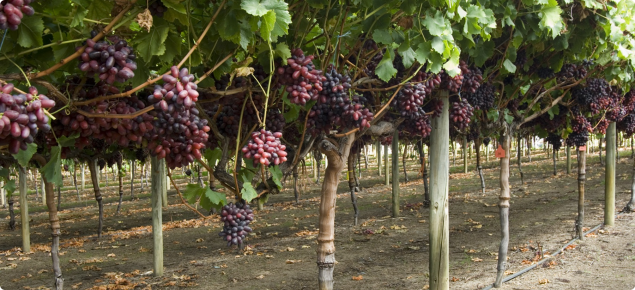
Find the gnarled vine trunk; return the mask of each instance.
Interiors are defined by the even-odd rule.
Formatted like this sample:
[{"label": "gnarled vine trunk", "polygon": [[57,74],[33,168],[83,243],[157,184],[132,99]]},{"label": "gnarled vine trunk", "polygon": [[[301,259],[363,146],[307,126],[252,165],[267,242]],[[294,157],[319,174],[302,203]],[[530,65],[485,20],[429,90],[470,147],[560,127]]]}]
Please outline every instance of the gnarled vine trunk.
[{"label": "gnarled vine trunk", "polygon": [[423,140],[419,140],[419,142],[417,142],[417,150],[419,154],[419,159],[420,159],[422,175],[424,187],[424,207],[427,208],[430,206],[430,198],[429,193],[428,178],[427,169],[426,165],[425,152],[423,148]]},{"label": "gnarled vine trunk", "polygon": [[402,163],[405,179],[406,184],[409,181],[406,169],[407,153],[407,146],[406,146],[403,151],[402,158]]},{"label": "gnarled vine trunk", "polygon": [[553,161],[553,175],[556,176],[557,174],[557,162],[556,155],[557,151],[554,146],[553,151],[552,157]]},{"label": "gnarled vine trunk", "polygon": [[8,202],[9,206],[9,212],[10,216],[9,225],[9,229],[13,231],[15,228],[16,221],[15,221],[14,202],[13,197],[11,197]]},{"label": "gnarled vine trunk", "polygon": [[297,183],[298,177],[298,168],[296,165],[293,169],[293,176],[294,182],[293,180],[294,193],[296,204],[300,203],[299,202],[299,191]]},{"label": "gnarled vine trunk", "polygon": [[355,154],[351,153],[348,157],[348,180],[350,195],[354,211],[354,225],[356,226],[358,223],[358,210],[356,194],[355,195],[356,189],[356,185],[354,177],[355,173],[354,161],[355,159]]},{"label": "gnarled vine trunk", "polygon": [[131,165],[131,198],[134,199],[134,186],[135,174],[136,164],[136,160],[132,160]]},{"label": "gnarled vine trunk", "polygon": [[122,166],[122,162],[121,160],[117,160],[117,173],[119,184],[119,199],[118,204],[115,215],[119,215],[123,198],[123,179]]},{"label": "gnarled vine trunk", "polygon": [[[632,177],[631,192],[631,196],[630,200],[626,206],[625,207],[623,211],[630,212],[634,212],[635,210],[635,157],[633,160],[633,172]],[[632,143],[632,138],[631,140],[631,145]]]},{"label": "gnarled vine trunk", "polygon": [[477,168],[479,175],[481,183],[482,192],[484,195],[485,191],[485,185],[484,178],[480,161],[480,152],[481,140],[482,139],[478,138],[475,140],[476,162]]},{"label": "gnarled vine trunk", "polygon": [[319,233],[317,239],[318,243],[317,254],[318,276],[318,284],[320,290],[333,290],[333,274],[335,262],[334,228],[335,216],[335,208],[337,196],[337,189],[341,173],[344,168],[349,155],[351,146],[354,140],[353,136],[346,136],[338,140],[339,144],[335,144],[327,140],[322,140],[317,147],[327,157],[328,165],[325,171],[321,194],[321,199],[319,209]]},{"label": "gnarled vine trunk", "polygon": [[[98,237],[101,237],[103,224],[103,198],[101,194],[99,182],[98,177],[99,172],[97,162],[94,160],[89,160],[88,165],[91,176],[91,180],[93,184],[93,188],[96,201],[97,201],[99,210],[98,233]],[[48,196],[47,199],[48,201]]]},{"label": "gnarled vine trunk", "polygon": [[499,207],[501,230],[501,242],[499,248],[497,268],[497,276],[494,285],[497,288],[501,286],[505,270],[509,240],[509,226],[510,188],[509,184],[510,166],[511,131],[509,127],[502,133],[500,145],[505,152],[505,157],[500,159],[500,186]]},{"label": "gnarled vine trunk", "polygon": [[522,154],[520,154],[521,148],[521,141],[520,143],[521,139],[519,134],[519,138],[517,140],[517,162],[521,180],[521,184],[525,185],[524,184],[524,174],[522,170]]},{"label": "gnarled vine trunk", "polygon": [[[78,189],[77,178],[77,174],[76,165],[74,161],[73,163],[73,183],[76,190],[77,198],[79,200],[81,200],[80,194]],[[37,185],[37,182],[36,183]]]}]

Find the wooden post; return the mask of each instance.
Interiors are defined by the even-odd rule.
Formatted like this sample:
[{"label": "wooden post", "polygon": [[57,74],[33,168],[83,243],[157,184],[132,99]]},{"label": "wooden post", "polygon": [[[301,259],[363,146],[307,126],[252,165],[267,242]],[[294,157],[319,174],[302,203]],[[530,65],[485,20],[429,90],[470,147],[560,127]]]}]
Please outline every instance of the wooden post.
[{"label": "wooden post", "polygon": [[378,141],[377,140],[377,145],[376,150],[377,154],[378,173],[379,176],[383,175],[382,174],[382,168],[381,151],[382,147],[381,143]]},{"label": "wooden post", "polygon": [[81,187],[82,191],[85,190],[85,163],[82,163],[81,166]]},{"label": "wooden post", "polygon": [[19,169],[19,182],[20,206],[21,225],[22,245],[22,252],[26,253],[30,252],[30,235],[29,216],[27,196],[27,188],[26,171],[24,167],[18,165]]},{"label": "wooden post", "polygon": [[605,189],[605,198],[604,221],[605,226],[613,226],[615,217],[615,170],[616,160],[615,156],[616,144],[616,122],[611,122],[606,132],[606,144]]},{"label": "wooden post", "polygon": [[131,165],[131,196],[134,200],[134,186],[135,174],[136,164],[136,160],[132,160]]},{"label": "wooden post", "polygon": [[[631,197],[629,202],[628,203],[625,207],[623,211],[628,212],[634,212],[635,210],[635,159],[633,159],[633,169],[631,187]],[[631,139],[631,145],[633,140],[634,139]]]},{"label": "wooden post", "polygon": [[[602,144],[605,138],[603,137],[602,136],[599,140],[599,146],[598,144],[599,152],[599,157],[601,165],[602,165],[606,164],[604,163],[604,159],[602,157]],[[610,125],[609,126],[610,128]]]},{"label": "wooden post", "polygon": [[160,161],[164,168],[163,169],[162,174],[163,177],[161,181],[163,183],[162,188],[162,197],[161,202],[162,200],[162,206],[167,208],[168,204],[167,191],[170,190],[170,184],[168,181],[169,177],[165,174],[166,170],[165,160],[163,159],[164,160]]},{"label": "wooden post", "polygon": [[467,151],[467,138],[465,135],[463,138],[462,150],[463,154],[463,168],[464,173],[468,173],[468,169],[467,158],[468,160]]},{"label": "wooden post", "polygon": [[[399,154],[399,130],[395,129],[393,132],[392,145],[392,217],[395,218],[399,216],[399,204],[400,206],[399,197],[399,172],[398,168]],[[404,157],[405,159],[405,152]]]},{"label": "wooden post", "polygon": [[[3,208],[6,208],[7,203],[6,202],[6,191],[4,187],[4,181],[0,181],[0,206],[1,204]],[[37,186],[37,183],[36,184]]]},{"label": "wooden post", "polygon": [[99,175],[99,168],[96,160],[90,160],[89,169],[91,176],[95,198],[98,203],[99,216],[98,227],[98,237],[101,237],[102,230],[103,224],[103,198],[101,194],[101,191],[98,179]]},{"label": "wooden post", "polygon": [[163,266],[163,247],[162,224],[162,199],[166,184],[165,183],[165,159],[158,160],[157,157],[151,156],[151,195],[152,217],[153,249],[153,268],[155,276],[162,276],[164,271]]},{"label": "wooden post", "polygon": [[571,160],[570,148],[568,145],[566,148],[566,169],[567,174],[570,174],[571,170]]},{"label": "wooden post", "polygon": [[45,182],[43,178],[40,179],[41,184],[42,194],[42,204],[46,206],[47,205],[46,200],[47,202],[47,196],[45,192]]},{"label": "wooden post", "polygon": [[517,139],[518,140],[517,145],[517,162],[521,180],[521,184],[524,185],[524,174],[522,170],[522,161],[521,154],[519,153],[521,150],[521,145],[520,140],[522,140],[519,135]]},{"label": "wooden post", "polygon": [[389,160],[388,147],[390,146],[385,145],[384,148],[384,159],[385,171],[385,185],[388,186],[390,181],[390,174],[389,176],[390,169],[389,164]]},{"label": "wooden post", "polygon": [[440,96],[443,103],[443,107],[441,115],[436,118],[432,118],[432,126],[430,152],[431,159],[430,188],[430,199],[431,203],[430,210],[429,241],[430,247],[429,263],[430,283],[430,290],[445,290],[449,289],[449,221],[448,200],[449,178],[449,159],[445,157],[449,155],[449,103],[447,91],[441,91]]},{"label": "wooden post", "polygon": [[576,235],[580,240],[584,240],[583,228],[584,214],[585,184],[586,176],[585,178],[586,170],[586,150],[578,147],[577,151],[578,157],[578,187],[579,191],[578,206],[578,215],[576,221]]},{"label": "wooden post", "polygon": [[509,240],[509,226],[510,188],[509,184],[511,148],[511,128],[508,127],[502,134],[501,139],[501,146],[505,153],[505,157],[500,158],[500,187],[499,206],[501,230],[501,242],[499,248],[497,268],[497,276],[494,285],[497,288],[501,286],[506,266],[506,262]]}]

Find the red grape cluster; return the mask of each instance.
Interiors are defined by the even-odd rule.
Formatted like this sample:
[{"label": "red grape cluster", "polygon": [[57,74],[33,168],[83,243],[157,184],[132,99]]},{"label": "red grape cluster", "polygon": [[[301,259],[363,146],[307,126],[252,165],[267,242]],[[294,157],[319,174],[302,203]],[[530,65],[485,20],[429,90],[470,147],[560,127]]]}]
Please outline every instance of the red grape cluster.
[{"label": "red grape cluster", "polygon": [[545,139],[546,142],[550,143],[556,151],[560,149],[562,145],[562,140],[561,136],[558,135],[553,133],[549,133],[547,137]]},{"label": "red grape cluster", "polygon": [[128,98],[123,98],[113,102],[101,101],[82,106],[81,109],[92,114],[103,114],[104,117],[90,118],[76,112],[74,112],[68,115],[64,112],[58,113],[58,121],[54,122],[54,128],[57,135],[70,136],[77,132],[81,135],[76,141],[75,146],[79,149],[89,146],[98,151],[105,149],[105,145],[103,141],[116,144],[122,147],[127,147],[134,144],[139,145],[143,143],[144,135],[150,132],[154,129],[152,117],[147,114],[143,114],[134,119],[113,118],[109,118],[107,114],[133,114],[145,108],[145,104],[135,96]]},{"label": "red grape cluster", "polygon": [[465,69],[462,68],[462,70],[464,77],[461,91],[469,93],[475,93],[480,87],[483,80],[482,72],[477,68],[467,69],[467,66],[464,64]]},{"label": "red grape cluster", "polygon": [[106,81],[109,85],[115,82],[123,83],[132,78],[137,67],[135,60],[136,56],[133,50],[125,40],[118,40],[113,44],[105,40],[96,42],[89,38],[86,42],[87,47],[81,55],[80,60],[79,68],[90,76],[96,73],[102,81]]},{"label": "red grape cluster", "polygon": [[489,137],[485,137],[483,140],[483,144],[486,146],[488,146],[491,141],[491,138]]},{"label": "red grape cluster", "polygon": [[268,166],[272,164],[279,165],[287,160],[286,146],[280,143],[280,138],[282,137],[282,133],[278,132],[272,133],[273,132],[262,129],[260,131],[252,133],[249,142],[242,149],[245,159],[253,159],[254,166],[257,166],[259,163]]},{"label": "red grape cluster", "polygon": [[14,85],[10,83],[1,88],[0,97],[0,144],[5,145],[9,144],[9,152],[16,155],[20,149],[26,150],[29,143],[33,143],[38,130],[45,132],[49,132],[50,128],[48,123],[49,117],[45,114],[45,110],[55,107],[55,102],[47,97],[38,93],[36,87],[30,87],[27,94],[23,94],[11,95],[14,89]]},{"label": "red grape cluster", "polygon": [[635,131],[635,113],[630,113],[630,114],[626,116],[620,121],[616,123],[616,128],[620,131],[624,132],[628,136],[632,136]]},{"label": "red grape cluster", "polygon": [[572,95],[575,98],[576,102],[582,106],[590,108],[590,109],[593,114],[597,114],[601,110],[608,109],[611,102],[610,98],[611,96],[611,88],[608,82],[604,79],[597,78],[587,79],[586,86],[579,86],[573,90]]},{"label": "red grape cluster", "polygon": [[482,75],[480,70],[476,69],[473,71],[469,69],[467,64],[463,61],[460,61],[459,68],[461,72],[453,77],[450,76],[444,71],[441,72],[441,83],[440,85],[441,89],[445,89],[455,93],[460,92],[458,91],[475,92],[478,88],[482,79]]},{"label": "red grape cluster", "polygon": [[435,118],[441,115],[441,114],[443,110],[443,101],[437,98],[433,99],[424,106],[424,110],[427,112],[432,112],[432,117]]},{"label": "red grape cluster", "polygon": [[29,5],[34,0],[5,0],[0,3],[0,30],[7,30],[5,29],[17,30],[20,23],[24,15],[31,16],[34,14],[34,9]]},{"label": "red grape cluster", "polygon": [[583,78],[586,77],[587,71],[586,66],[582,65],[578,66],[574,64],[564,64],[560,71],[556,74],[557,79],[560,83],[561,82],[572,79],[574,80],[578,80]]},{"label": "red grape cluster", "polygon": [[590,123],[585,117],[581,115],[577,115],[572,121],[572,131],[575,132],[581,132],[585,131],[590,133],[593,129]]},{"label": "red grape cluster", "polygon": [[468,142],[472,142],[476,140],[477,140],[480,135],[480,129],[477,124],[476,122],[472,122],[470,126],[469,131],[466,136]]},{"label": "red grape cluster", "polygon": [[583,146],[587,143],[588,139],[588,134],[590,133],[586,130],[584,130],[580,132],[575,132],[575,131],[569,134],[567,138],[566,143],[568,147],[579,146]]},{"label": "red grape cluster", "polygon": [[192,108],[198,99],[199,94],[196,83],[194,83],[194,76],[188,72],[188,68],[183,68],[179,71],[178,67],[172,66],[170,74],[164,74],[163,76],[164,86],[155,85],[153,94],[148,97],[148,101],[154,105],[156,109],[160,109],[164,112],[169,112],[170,104],[177,108],[183,107],[186,109]]},{"label": "red grape cluster", "polygon": [[541,67],[536,70],[536,75],[541,79],[547,79],[551,78],[555,76],[554,70],[548,67]]},{"label": "red grape cluster", "polygon": [[306,102],[312,99],[316,99],[320,91],[322,91],[322,82],[327,80],[322,75],[322,71],[315,69],[315,68],[312,62],[314,55],[305,56],[302,50],[298,48],[293,50],[292,57],[287,60],[288,65],[279,67],[277,71],[280,84],[286,86],[286,90],[288,93],[288,97],[291,103],[302,105],[306,104]]},{"label": "red grape cluster", "polygon": [[223,229],[218,235],[227,241],[227,246],[236,245],[241,245],[244,241],[246,237],[252,230],[249,226],[250,222],[253,221],[254,215],[248,204],[238,203],[234,204],[230,203],[223,207],[221,214],[221,219],[224,223]]},{"label": "red grape cluster", "polygon": [[608,119],[604,118],[599,121],[595,127],[595,132],[601,133],[602,134],[606,134],[606,130],[607,130],[610,123],[610,122]]},{"label": "red grape cluster", "polygon": [[386,136],[381,136],[379,140],[382,145],[387,146],[391,145],[392,144],[393,136],[391,135],[384,135]]},{"label": "red grape cluster", "polygon": [[471,105],[476,109],[480,109],[486,111],[493,107],[496,96],[495,95],[496,91],[494,86],[490,83],[486,83],[481,85],[475,92],[467,94],[466,98]]},{"label": "red grape cluster", "polygon": [[429,117],[423,113],[420,117],[414,118],[408,118],[400,124],[399,128],[400,132],[407,132],[411,136],[415,136],[419,137],[424,138],[428,137],[431,132],[431,126]]},{"label": "red grape cluster", "polygon": [[458,130],[462,130],[468,127],[471,117],[472,117],[474,108],[468,103],[467,99],[464,98],[456,102],[452,102],[450,110],[450,121]]},{"label": "red grape cluster", "polygon": [[270,110],[267,114],[266,123],[266,130],[274,132],[282,132],[284,129],[286,123],[285,120],[284,115],[279,112],[278,110]]},{"label": "red grape cluster", "polygon": [[425,86],[421,83],[412,84],[408,83],[400,90],[391,105],[395,107],[402,116],[409,116],[413,114],[418,112],[420,107],[424,104],[424,101],[428,93]]},{"label": "red grape cluster", "polygon": [[349,99],[348,92],[350,88],[350,77],[338,73],[331,67],[328,72],[324,75],[323,89],[320,93],[317,99],[317,104],[313,106],[309,113],[309,117],[307,125],[308,130],[312,135],[316,135],[322,132],[329,133],[334,127],[349,128],[368,128],[373,118],[373,114],[365,105],[368,101],[365,97],[356,95]]},{"label": "red grape cluster", "polygon": [[156,1],[152,3],[148,8],[153,16],[162,17],[163,17],[164,13],[168,11],[168,8],[161,2],[163,1]]}]

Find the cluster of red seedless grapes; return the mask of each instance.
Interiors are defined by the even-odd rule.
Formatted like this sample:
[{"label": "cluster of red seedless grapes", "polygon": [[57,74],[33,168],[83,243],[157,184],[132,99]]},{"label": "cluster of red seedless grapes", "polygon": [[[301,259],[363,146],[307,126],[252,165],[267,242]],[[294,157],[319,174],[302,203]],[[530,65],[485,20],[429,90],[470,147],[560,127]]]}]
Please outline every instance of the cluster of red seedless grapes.
[{"label": "cluster of red seedless grapes", "polygon": [[291,58],[287,59],[288,65],[280,67],[277,70],[280,84],[286,86],[286,90],[290,101],[295,104],[304,105],[308,101],[316,98],[320,91],[322,91],[322,81],[325,81],[321,70],[316,70],[312,62],[314,55],[305,56],[302,50],[298,48],[293,50]]},{"label": "cluster of red seedless grapes", "polygon": [[31,16],[34,14],[34,9],[29,5],[34,0],[5,0],[0,3],[0,30],[7,30],[5,29],[17,30],[21,22],[24,15]]},{"label": "cluster of red seedless grapes", "polygon": [[16,155],[20,149],[26,150],[29,143],[33,143],[38,130],[42,130],[47,133],[50,129],[48,122],[49,119],[44,110],[55,107],[55,102],[47,97],[38,93],[36,87],[30,87],[27,94],[20,94],[14,95],[10,94],[14,91],[14,85],[10,83],[3,86],[0,93],[0,139],[4,145],[9,145],[9,152]]},{"label": "cluster of red seedless grapes", "polygon": [[[80,58],[79,68],[90,76],[97,74],[101,80],[111,84],[115,82],[123,83],[135,76],[133,71],[137,69],[136,56],[132,47],[129,46],[125,40],[118,40],[113,44],[105,40],[96,42],[89,38],[86,42],[86,47]],[[94,31],[91,35],[95,35]]]},{"label": "cluster of red seedless grapes", "polygon": [[242,149],[245,159],[253,159],[254,166],[261,164],[267,166],[272,165],[279,165],[287,160],[286,146],[280,143],[280,138],[282,137],[282,133],[278,132],[273,133],[262,128],[259,132],[252,132],[250,141]]},{"label": "cluster of red seedless grapes", "polygon": [[252,230],[249,226],[250,222],[253,221],[254,215],[248,204],[238,203],[235,204],[229,203],[222,208],[221,214],[221,219],[224,223],[223,230],[218,234],[227,242],[227,246],[237,245],[241,245],[244,241],[246,237]]}]

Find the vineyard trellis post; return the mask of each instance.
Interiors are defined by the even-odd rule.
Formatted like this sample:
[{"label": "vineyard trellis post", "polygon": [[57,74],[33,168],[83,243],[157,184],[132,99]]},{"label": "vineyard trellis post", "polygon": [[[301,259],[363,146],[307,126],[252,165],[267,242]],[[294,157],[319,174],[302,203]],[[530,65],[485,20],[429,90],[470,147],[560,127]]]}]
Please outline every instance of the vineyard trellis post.
[{"label": "vineyard trellis post", "polygon": [[586,174],[586,149],[578,146],[577,150],[578,157],[578,215],[576,221],[576,235],[580,240],[584,239],[583,229],[584,215],[585,186]]},{"label": "vineyard trellis post", "polygon": [[[399,216],[399,168],[399,163],[398,165],[399,157],[399,130],[395,129],[393,132],[392,145],[392,204],[392,217],[395,218]],[[405,158],[405,148],[403,157]]]},{"label": "vineyard trellis post", "polygon": [[509,240],[509,219],[510,197],[510,187],[509,183],[511,148],[511,129],[508,125],[504,125],[506,130],[502,131],[500,144],[504,152],[505,156],[500,159],[500,187],[499,206],[501,230],[501,242],[499,247],[496,280],[493,287],[499,288],[502,284],[503,278],[506,267],[506,262]]},{"label": "vineyard trellis post", "polygon": [[132,160],[131,163],[131,190],[130,188],[131,194],[131,198],[133,199],[135,198],[134,191],[135,172],[136,166],[136,160]]},{"label": "vineyard trellis post", "polygon": [[468,173],[468,161],[467,163],[468,157],[467,147],[468,145],[467,138],[465,135],[463,138],[462,148],[463,158],[463,173]]},{"label": "vineyard trellis post", "polygon": [[449,100],[447,91],[441,91],[438,95],[443,103],[443,107],[440,116],[432,119],[432,124],[430,152],[431,159],[430,186],[430,224],[429,228],[430,250],[429,260],[430,290],[445,290],[449,289],[449,212],[448,205],[449,175],[449,136]]},{"label": "vineyard trellis post", "polygon": [[606,145],[605,178],[605,199],[604,220],[604,224],[608,226],[614,225],[615,213],[615,175],[616,157],[615,159],[616,151],[616,122],[611,122],[606,132]]},{"label": "vineyard trellis post", "polygon": [[381,176],[382,174],[382,162],[381,157],[382,159],[381,153],[382,149],[380,141],[377,141],[376,148],[376,155],[378,167],[378,175]]},{"label": "vineyard trellis post", "polygon": [[390,182],[390,170],[391,170],[389,162],[389,146],[387,145],[383,145],[384,149],[384,153],[385,179],[385,185],[388,186],[389,186]]},{"label": "vineyard trellis post", "polygon": [[566,170],[567,174],[570,174],[571,172],[571,157],[570,146],[566,146]]},{"label": "vineyard trellis post", "polygon": [[165,163],[165,159],[158,160],[156,156],[151,156],[151,195],[152,217],[153,250],[153,268],[155,276],[162,276],[164,271],[163,266],[163,246],[162,223],[162,200],[164,193],[166,184]]},{"label": "vineyard trellis post", "polygon": [[[4,187],[4,181],[0,181],[0,206],[1,204],[2,208],[6,208],[7,203],[6,202],[6,191]],[[37,185],[37,182],[36,183]]]},{"label": "vineyard trellis post", "polygon": [[18,164],[19,172],[18,183],[20,198],[20,212],[21,224],[22,246],[22,252],[26,253],[30,252],[30,236],[29,213],[28,205],[27,186],[26,169],[22,166]]},{"label": "vineyard trellis post", "polygon": [[[631,195],[630,200],[625,207],[623,211],[630,212],[631,212],[635,211],[635,158],[633,158],[633,168],[631,188]],[[632,143],[632,138],[631,141]]]}]

